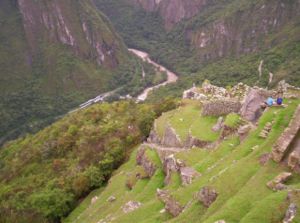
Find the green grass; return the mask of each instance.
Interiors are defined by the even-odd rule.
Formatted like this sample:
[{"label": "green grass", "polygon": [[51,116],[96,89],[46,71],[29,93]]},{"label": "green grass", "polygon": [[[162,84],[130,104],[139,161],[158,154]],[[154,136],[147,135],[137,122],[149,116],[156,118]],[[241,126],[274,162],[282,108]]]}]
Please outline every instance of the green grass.
[{"label": "green grass", "polygon": [[230,113],[232,114],[228,114],[225,119],[224,124],[225,125],[231,128],[237,128],[241,122],[241,118],[238,114],[234,113]]},{"label": "green grass", "polygon": [[158,168],[162,167],[161,161],[157,153],[154,149],[148,148],[148,150],[147,148],[145,152],[146,158],[147,156],[150,160],[151,161],[158,167],[160,167]]},{"label": "green grass", "polygon": [[195,137],[201,140],[206,141],[212,141],[210,142],[216,141],[219,137],[220,133],[213,132],[212,128],[217,122],[217,117],[201,117],[201,106],[198,101],[186,100],[183,106],[179,107],[177,110],[171,111],[161,116],[156,122],[156,129],[158,133],[162,138],[167,125],[169,125],[174,128],[176,132],[180,137],[181,141],[185,141],[187,139],[189,132]]},{"label": "green grass", "polygon": [[[134,221],[141,222],[176,222],[185,223],[194,222],[213,223],[218,220],[223,219],[230,223],[249,222],[278,223],[283,217],[288,204],[286,200],[287,191],[273,192],[265,184],[283,171],[288,171],[287,168],[270,161],[264,166],[259,165],[259,157],[266,152],[270,152],[275,141],[288,124],[300,100],[298,99],[291,102],[287,108],[281,109],[273,107],[263,114],[256,129],[252,130],[244,141],[240,142],[238,136],[232,136],[226,139],[215,150],[207,150],[195,148],[176,154],[176,158],[181,160],[188,166],[195,168],[202,176],[194,180],[191,185],[181,186],[180,176],[176,173],[172,174],[170,185],[164,186],[164,175],[160,167],[151,179],[139,180],[130,192],[124,185],[127,174],[135,169],[135,151],[129,161],[118,170],[111,179],[109,184],[103,191],[98,193],[99,199],[95,205],[90,206],[80,214],[81,218],[77,221],[70,220],[65,222],[85,222],[89,223],[96,222],[108,216],[115,218],[114,222],[130,222]],[[169,214],[159,212],[165,206],[156,198],[156,188],[163,188],[169,190],[172,196],[183,205],[189,204],[188,208],[176,218],[172,218]],[[204,186],[210,186],[216,189],[219,194],[217,200],[207,209],[194,199],[194,194]],[[142,207],[129,214],[124,214],[120,207],[130,200],[142,202]],[[275,122],[267,140],[260,139],[259,134],[265,124],[271,121]],[[189,105],[174,111],[173,119],[178,113],[193,114],[197,110]],[[300,182],[300,176],[295,174],[286,184],[292,188],[299,188]],[[147,149],[147,156],[154,160],[158,161],[158,157],[153,150]],[[105,201],[111,195],[117,196],[117,201],[111,204]],[[300,199],[296,196],[293,201],[299,204]],[[74,212],[78,214],[85,208],[78,207],[80,211]],[[299,212],[296,217],[296,222],[300,219]],[[71,214],[67,219],[74,219]]]}]

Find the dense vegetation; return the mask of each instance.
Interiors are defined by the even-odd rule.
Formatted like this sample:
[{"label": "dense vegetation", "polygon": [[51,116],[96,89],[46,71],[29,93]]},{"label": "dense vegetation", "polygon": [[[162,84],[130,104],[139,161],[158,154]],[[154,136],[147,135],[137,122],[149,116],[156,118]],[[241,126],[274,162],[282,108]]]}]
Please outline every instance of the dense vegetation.
[{"label": "dense vegetation", "polygon": [[[256,128],[252,129],[247,137],[242,142],[236,134],[228,136],[214,149],[206,149],[194,148],[177,153],[175,157],[199,172],[201,176],[193,181],[191,185],[182,185],[179,173],[173,172],[170,185],[165,186],[164,181],[165,176],[161,162],[155,150],[147,150],[147,158],[156,164],[158,168],[152,177],[140,178],[133,185],[130,190],[126,183],[131,180],[131,175],[138,172],[142,175],[141,167],[136,164],[136,149],[132,154],[130,160],[120,167],[114,174],[106,187],[95,191],[85,199],[75,211],[62,222],[69,223],[89,223],[103,220],[123,223],[138,222],[200,222],[211,223],[222,219],[227,222],[260,223],[274,223],[282,221],[289,203],[287,197],[288,191],[299,188],[300,179],[298,174],[294,173],[291,179],[286,182],[288,190],[274,192],[265,185],[280,173],[289,170],[283,165],[279,165],[270,160],[264,164],[260,163],[260,158],[270,152],[275,141],[288,125],[291,118],[300,101],[296,99],[289,102],[287,108],[274,107],[267,110],[260,119]],[[156,129],[160,134],[166,127],[166,123],[172,126],[180,137],[184,137],[191,130],[194,136],[201,139],[204,137],[217,140],[215,133],[210,128],[216,121],[217,117],[200,117],[201,107],[196,101],[185,101],[178,109],[165,113],[156,120]],[[162,210],[166,207],[157,197],[157,188],[168,190],[174,199],[186,208],[179,216],[173,217],[166,211]],[[208,208],[195,199],[195,195],[204,186],[210,186],[218,192],[218,196],[215,202]],[[139,208],[129,213],[124,213],[121,207],[129,201],[138,201],[142,204]],[[258,136],[266,124],[273,121],[273,126],[269,136],[265,139]],[[235,126],[241,119],[237,114],[229,114],[226,118],[226,125]],[[289,196],[293,203],[300,205],[299,193]],[[300,222],[300,213],[297,212],[294,222]],[[111,196],[115,196],[116,200],[111,203],[106,200]],[[100,197],[95,203],[91,204],[91,199],[95,196]]]},{"label": "dense vegetation", "polygon": [[149,133],[155,118],[163,112],[176,107],[175,101],[168,99],[158,105],[137,104],[130,101],[117,102],[112,104],[105,103],[100,105],[95,105],[87,109],[70,114],[35,135],[28,135],[24,138],[7,143],[0,151],[0,222],[38,222],[51,222],[56,221],[65,216],[75,207],[76,203],[93,189],[103,186],[109,178],[113,170],[125,161],[135,145],[139,144]]},{"label": "dense vegetation", "polygon": [[[234,49],[229,49],[227,54],[220,58],[204,61],[200,58],[199,53],[202,49],[197,49],[190,41],[187,37],[190,30],[195,31],[217,21],[229,18],[227,22],[236,23],[237,26],[241,26],[245,30],[251,30],[252,24],[261,24],[259,11],[255,11],[250,24],[245,21],[239,21],[242,15],[267,3],[267,1],[248,1],[244,0],[218,1],[210,1],[205,8],[199,14],[192,18],[181,22],[174,27],[171,31],[167,32],[164,27],[163,21],[158,12],[148,13],[139,7],[128,3],[130,0],[97,0],[97,5],[101,11],[107,15],[123,38],[126,44],[132,47],[148,51],[151,57],[155,60],[178,73],[181,77],[178,84],[161,88],[152,96],[152,100],[157,100],[164,95],[168,95],[179,96],[183,90],[195,83],[200,84],[203,80],[208,79],[213,83],[222,86],[233,85],[241,81],[251,85],[255,84],[267,87],[270,71],[275,75],[270,86],[274,85],[279,80],[284,78],[289,82],[297,86],[300,85],[299,73],[300,69],[298,61],[300,56],[299,45],[299,21],[296,17],[282,29],[275,32],[271,32],[256,41],[259,43],[259,49],[255,52],[241,54],[234,52]],[[261,60],[264,60],[262,76],[258,81],[258,67]],[[287,5],[296,3],[295,1],[282,2]],[[212,52],[218,50],[211,48]],[[279,3],[274,1],[274,6]],[[249,40],[249,45],[251,45],[251,40]],[[274,11],[270,13],[278,13]]]},{"label": "dense vegetation", "polygon": [[[63,114],[88,99],[96,96],[104,92],[119,88],[116,96],[129,94],[134,95],[142,91],[145,87],[161,81],[166,77],[157,72],[153,67],[130,54],[122,41],[115,32],[110,23],[103,15],[89,5],[89,1],[72,3],[68,2],[56,4],[62,4],[66,11],[64,15],[73,18],[71,26],[76,29],[75,38],[82,43],[76,54],[70,47],[54,41],[50,41],[47,37],[48,31],[38,27],[35,33],[40,39],[35,42],[34,49],[30,48],[29,43],[30,39],[26,36],[23,25],[22,14],[18,11],[17,2],[5,0],[0,2],[0,20],[1,28],[0,39],[1,43],[0,48],[0,145],[6,140],[27,132],[35,132],[53,121],[55,117]],[[78,21],[78,16],[85,16],[85,19],[93,24],[93,30],[103,37],[106,42],[113,41],[120,46],[115,59],[119,63],[114,67],[110,68],[97,65],[93,59],[81,55],[82,51],[88,51],[82,31],[81,25]],[[142,69],[146,72],[146,78],[142,78]],[[89,14],[84,14],[87,9]]]}]

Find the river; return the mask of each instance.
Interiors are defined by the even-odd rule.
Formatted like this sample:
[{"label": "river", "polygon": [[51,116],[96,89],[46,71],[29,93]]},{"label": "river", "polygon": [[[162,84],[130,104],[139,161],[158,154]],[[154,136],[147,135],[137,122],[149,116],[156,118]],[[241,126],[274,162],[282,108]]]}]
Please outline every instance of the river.
[{"label": "river", "polygon": [[[149,54],[145,52],[134,49],[128,49],[129,51],[139,57],[143,60],[151,64],[157,68],[162,72],[166,72],[167,76],[167,80],[157,85],[146,88],[141,94],[137,96],[137,101],[144,101],[147,99],[148,95],[151,91],[167,84],[176,82],[178,80],[178,76],[163,66],[151,60]],[[104,101],[104,99],[110,96],[114,93],[121,88],[119,88],[112,91],[101,94],[96,97],[89,100],[83,103],[76,109],[69,112],[70,113],[88,107],[93,104],[96,103]],[[144,78],[146,74],[143,69],[142,77],[143,76]]]},{"label": "river", "polygon": [[167,76],[167,80],[164,82],[159,84],[145,89],[137,98],[138,101],[143,101],[147,99],[148,95],[151,91],[160,87],[163,86],[167,85],[167,84],[176,82],[178,80],[178,76],[174,73],[169,70],[163,66],[155,62],[150,59],[149,54],[145,53],[145,52],[134,49],[129,49],[130,53],[131,52],[142,59],[143,60],[151,64],[163,72],[166,72]]}]

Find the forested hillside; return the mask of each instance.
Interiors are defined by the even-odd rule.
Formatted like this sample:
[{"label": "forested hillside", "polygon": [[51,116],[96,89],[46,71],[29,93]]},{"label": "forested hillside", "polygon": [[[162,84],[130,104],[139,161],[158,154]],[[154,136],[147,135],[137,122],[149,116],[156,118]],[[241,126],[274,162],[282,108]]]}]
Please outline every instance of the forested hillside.
[{"label": "forested hillside", "polygon": [[74,112],[34,135],[30,135],[8,143],[0,151],[0,222],[14,223],[18,222],[27,223],[56,222],[68,214],[76,206],[78,202],[92,190],[105,185],[112,172],[126,160],[134,147],[143,141],[148,136],[154,120],[163,112],[176,107],[175,101],[166,100],[163,105],[138,105],[131,101],[116,102],[111,104],[106,103],[99,105],[95,105],[82,111]]},{"label": "forested hillside", "polygon": [[[244,0],[218,1],[176,1],[165,0],[157,2],[149,0],[142,1],[130,0],[113,1],[103,0],[96,0],[97,6],[109,17],[128,45],[148,51],[153,58],[177,72],[183,77],[177,86],[172,86],[167,89],[161,89],[161,96],[164,92],[175,93],[194,83],[200,83],[207,78],[220,85],[232,85],[242,80],[245,83],[272,86],[283,78],[295,85],[300,85],[299,65],[298,61],[300,53],[299,42],[300,33],[299,20],[299,1],[295,0],[287,1],[248,1]],[[173,21],[178,21],[170,27],[165,27],[166,20]],[[269,84],[269,74],[273,73],[273,77]],[[261,77],[258,70],[261,63]],[[188,14],[189,9],[192,14]]]},{"label": "forested hillside", "polygon": [[[0,4],[0,21],[1,27],[0,42],[0,143],[23,132],[35,131],[49,123],[57,116],[65,113],[86,100],[103,92],[121,87],[119,94],[137,94],[146,86],[151,84],[155,77],[156,72],[151,66],[144,63],[129,53],[125,45],[108,20],[102,13],[96,10],[92,1],[64,1],[2,0]],[[142,79],[142,69],[147,73],[147,79]]]}]

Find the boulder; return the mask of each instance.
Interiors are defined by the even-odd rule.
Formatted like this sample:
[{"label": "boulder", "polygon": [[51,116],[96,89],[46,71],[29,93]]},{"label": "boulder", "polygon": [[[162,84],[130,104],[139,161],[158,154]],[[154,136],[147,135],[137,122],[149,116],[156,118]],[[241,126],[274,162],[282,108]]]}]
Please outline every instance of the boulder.
[{"label": "boulder", "polygon": [[235,132],[236,134],[237,128],[230,127],[226,125],[224,125],[220,138],[223,139],[224,139],[228,136],[233,135]]},{"label": "boulder", "polygon": [[260,165],[264,166],[270,159],[271,158],[271,154],[269,153],[264,153],[266,154],[262,154],[259,158],[259,161]]},{"label": "boulder", "polygon": [[198,177],[202,175],[197,172],[197,171],[190,167],[182,167],[180,168],[180,172],[181,180],[183,185],[187,185],[192,183],[193,179],[197,178]]},{"label": "boulder", "polygon": [[157,168],[155,164],[146,156],[146,147],[142,145],[138,151],[137,153],[136,160],[137,164],[143,167],[144,170],[148,176],[148,177],[152,177],[154,174]]},{"label": "boulder", "polygon": [[185,91],[184,91],[183,95],[183,99],[190,99],[202,101],[207,100],[208,97],[204,94],[200,92],[202,91],[196,87],[192,87],[192,88]]},{"label": "boulder", "polygon": [[212,131],[217,132],[218,132],[222,129],[224,121],[224,119],[221,115],[218,119],[217,123],[212,127]]},{"label": "boulder", "polygon": [[123,204],[122,209],[124,213],[128,213],[133,211],[139,208],[142,204],[140,202],[134,201],[131,201],[127,202],[124,206]]},{"label": "boulder", "polygon": [[116,199],[116,197],[115,196],[111,196],[106,200],[111,203],[115,201]]},{"label": "boulder", "polygon": [[150,132],[148,139],[147,137],[147,141],[148,143],[159,144],[157,145],[161,144],[161,140],[159,136],[153,128]]},{"label": "boulder", "polygon": [[245,98],[245,100],[241,108],[240,113],[243,118],[249,121],[254,122],[258,120],[258,119],[261,115],[263,111],[261,106],[272,93],[269,91],[263,89],[255,88],[251,88],[248,92]]},{"label": "boulder", "polygon": [[212,188],[205,186],[207,187],[203,187],[197,194],[196,197],[206,208],[210,207],[213,202],[217,199],[218,193]]},{"label": "boulder", "polygon": [[162,141],[162,145],[166,147],[183,147],[183,145],[179,137],[176,133],[176,132],[172,127],[168,125],[165,130],[164,136]]},{"label": "boulder", "polygon": [[168,191],[164,190],[157,189],[157,195],[160,200],[165,204],[165,210],[169,212],[173,217],[174,217],[178,216],[183,210],[185,208],[171,196]]},{"label": "boulder", "polygon": [[285,218],[283,219],[283,223],[292,223],[294,218],[295,218],[297,211],[297,205],[295,203],[291,203],[288,208],[285,214]]},{"label": "boulder", "polygon": [[272,180],[267,183],[267,186],[271,189],[275,191],[277,191],[287,189],[287,187],[284,183],[292,176],[292,173],[288,172],[284,172],[282,173],[277,176]]},{"label": "boulder", "polygon": [[94,196],[91,200],[91,204],[97,203],[95,202],[98,200],[98,196]]},{"label": "boulder", "polygon": [[165,185],[168,185],[170,183],[171,177],[172,172],[178,172],[180,168],[177,163],[177,160],[175,159],[174,154],[173,154],[169,156],[164,159],[163,165],[163,169],[166,176],[165,179]]},{"label": "boulder", "polygon": [[288,160],[288,166],[292,169],[294,169],[299,166],[300,162],[300,152],[298,151],[294,151],[289,155]]},{"label": "boulder", "polygon": [[238,130],[238,134],[241,141],[245,139],[252,128],[251,125],[243,125],[245,126],[241,126]]}]

